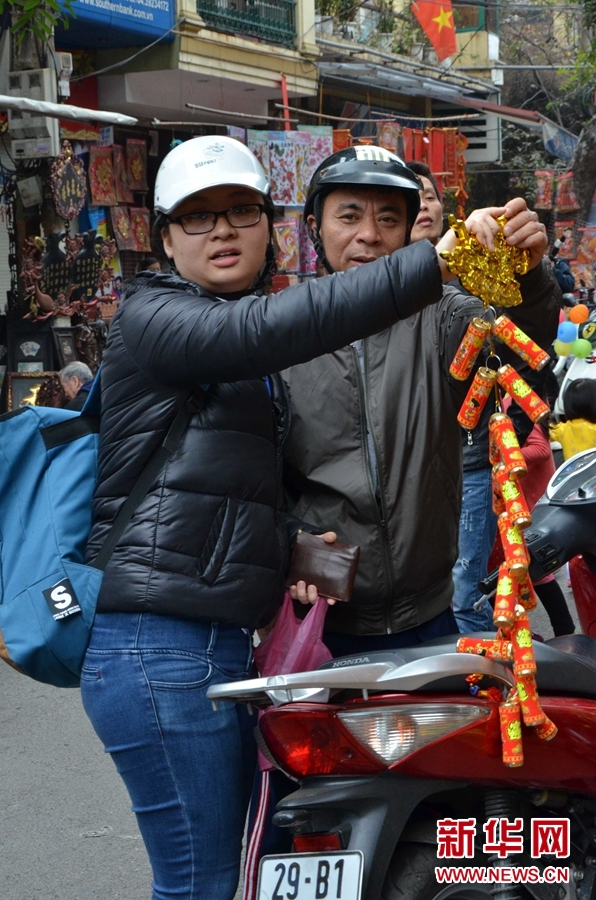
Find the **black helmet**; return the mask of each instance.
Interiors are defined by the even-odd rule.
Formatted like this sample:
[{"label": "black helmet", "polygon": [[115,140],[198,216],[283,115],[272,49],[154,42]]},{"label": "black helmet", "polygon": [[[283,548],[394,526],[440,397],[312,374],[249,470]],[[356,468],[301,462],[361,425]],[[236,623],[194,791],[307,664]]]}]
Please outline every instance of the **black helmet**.
[{"label": "black helmet", "polygon": [[314,211],[315,199],[328,193],[335,187],[355,185],[366,185],[401,189],[405,192],[408,209],[408,224],[413,225],[420,208],[419,191],[424,188],[417,175],[410,170],[398,156],[382,148],[367,145],[354,147],[338,151],[323,161],[314,173],[309,187],[304,209],[305,220]]},{"label": "black helmet", "polygon": [[367,145],[362,145],[338,151],[322,162],[313,175],[308,191],[304,209],[304,220],[307,221],[309,215],[314,214],[317,227],[317,234],[310,233],[317,254],[330,273],[332,270],[326,258],[319,234],[322,215],[322,199],[337,187],[348,186],[365,186],[394,188],[404,191],[407,207],[408,236],[420,209],[420,198],[419,191],[424,188],[417,175],[409,169],[399,157],[383,148]]}]

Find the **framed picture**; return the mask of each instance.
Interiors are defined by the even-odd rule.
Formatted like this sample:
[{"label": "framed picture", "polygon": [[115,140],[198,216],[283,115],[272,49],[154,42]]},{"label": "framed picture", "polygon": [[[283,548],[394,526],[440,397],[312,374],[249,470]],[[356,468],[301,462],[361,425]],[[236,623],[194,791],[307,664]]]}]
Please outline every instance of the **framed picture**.
[{"label": "framed picture", "polygon": [[18,314],[19,318],[15,319],[15,314],[11,313],[8,317],[9,332],[8,337],[8,371],[20,372],[19,363],[29,363],[34,362],[41,365],[40,371],[49,371],[55,368],[54,356],[55,356],[51,333],[51,327],[48,321],[44,321],[35,325],[22,319],[22,315]]},{"label": "framed picture", "polygon": [[78,360],[74,332],[74,328],[52,328],[57,353],[58,363],[60,370],[70,363]]},{"label": "framed picture", "polygon": [[13,411],[27,405],[36,405],[39,392],[42,385],[55,377],[56,372],[6,372],[7,390],[7,411]]},{"label": "framed picture", "polygon": [[17,362],[17,373],[40,373],[44,371],[43,361],[38,362]]}]

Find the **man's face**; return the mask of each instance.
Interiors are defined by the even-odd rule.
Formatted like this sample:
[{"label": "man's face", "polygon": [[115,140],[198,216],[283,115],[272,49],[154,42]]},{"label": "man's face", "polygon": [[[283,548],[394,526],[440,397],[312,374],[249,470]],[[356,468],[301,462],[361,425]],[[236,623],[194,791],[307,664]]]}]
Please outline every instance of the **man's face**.
[{"label": "man's face", "polygon": [[[335,190],[327,196],[324,203],[320,233],[327,259],[335,271],[343,271],[375,260],[405,246],[407,230],[407,205],[403,192],[398,189],[359,188],[348,187]],[[311,215],[308,219],[309,226],[316,229],[315,218]]]},{"label": "man's face", "polygon": [[441,236],[443,228],[442,211],[442,205],[430,180],[424,176],[419,176],[423,184],[423,190],[419,191],[421,204],[419,213],[412,230],[410,239],[412,243],[427,238],[434,246]]},{"label": "man's face", "polygon": [[64,393],[69,400],[73,400],[77,396],[79,388],[81,387],[82,383],[76,376],[72,376],[69,378],[64,379],[60,378],[60,382],[62,386]]}]

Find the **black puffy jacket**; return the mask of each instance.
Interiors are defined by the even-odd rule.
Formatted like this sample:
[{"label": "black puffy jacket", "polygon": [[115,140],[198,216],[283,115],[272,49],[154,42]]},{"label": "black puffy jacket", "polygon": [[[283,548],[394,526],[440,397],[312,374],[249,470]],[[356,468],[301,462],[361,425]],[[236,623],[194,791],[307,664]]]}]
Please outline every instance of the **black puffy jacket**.
[{"label": "black puffy jacket", "polygon": [[269,297],[246,296],[234,302],[223,302],[175,274],[143,273],[132,284],[113,321],[103,363],[99,477],[94,502],[94,522],[88,548],[88,560],[95,558],[117,513],[145,465],[163,439],[177,409],[195,388],[208,384],[205,408],[194,416],[179,447],[133,516],[107,565],[97,611],[152,612],[254,628],[269,621],[280,604],[287,561],[287,532],[279,511],[281,505],[278,421],[267,375],[338,348],[355,339],[378,332],[440,298],[442,285],[434,248],[426,241],[359,269],[303,284]]}]

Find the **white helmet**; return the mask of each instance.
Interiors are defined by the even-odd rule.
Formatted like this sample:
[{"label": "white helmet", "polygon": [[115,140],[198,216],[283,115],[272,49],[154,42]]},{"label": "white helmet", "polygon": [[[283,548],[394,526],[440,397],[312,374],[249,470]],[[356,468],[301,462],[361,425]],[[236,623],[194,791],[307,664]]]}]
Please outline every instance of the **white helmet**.
[{"label": "white helmet", "polygon": [[168,215],[184,200],[198,191],[221,185],[238,185],[253,189],[266,197],[270,192],[270,185],[261,164],[251,150],[235,139],[211,135],[190,139],[172,149],[161,163],[155,183],[154,198],[155,211]]}]

